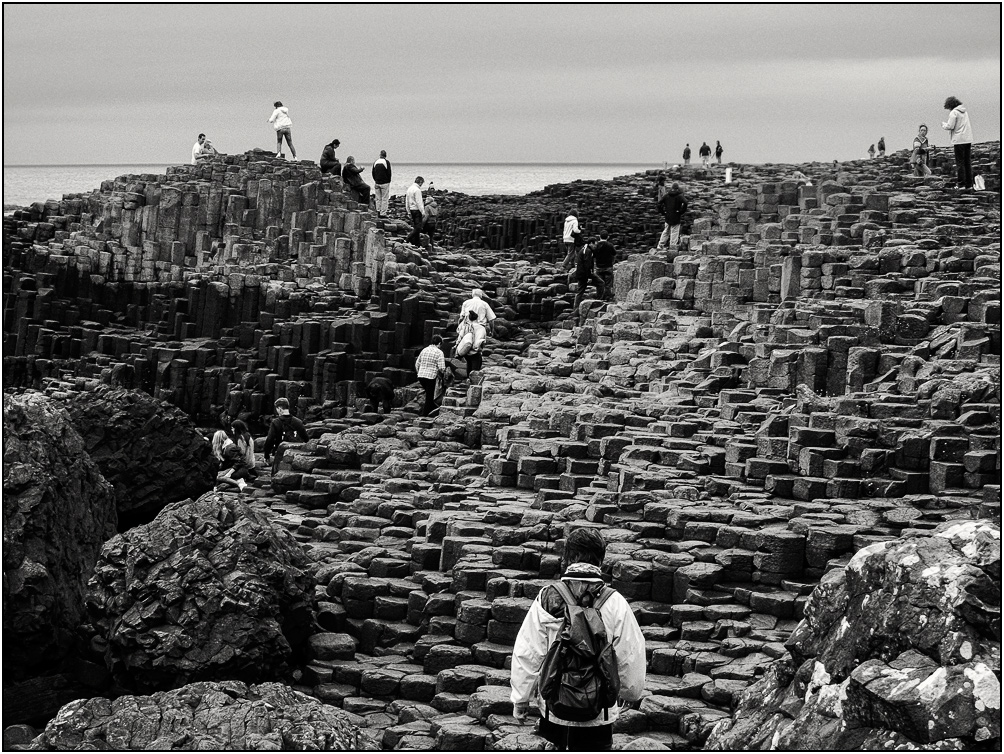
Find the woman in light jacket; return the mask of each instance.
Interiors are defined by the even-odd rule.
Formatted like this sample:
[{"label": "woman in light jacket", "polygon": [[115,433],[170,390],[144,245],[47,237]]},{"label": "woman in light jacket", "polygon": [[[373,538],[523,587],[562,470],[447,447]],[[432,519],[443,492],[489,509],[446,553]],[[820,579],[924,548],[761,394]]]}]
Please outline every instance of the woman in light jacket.
[{"label": "woman in light jacket", "polygon": [[283,157],[282,150],[282,141],[284,136],[291,152],[292,158],[296,160],[296,152],[291,140],[291,130],[292,122],[288,115],[288,108],[284,107],[281,101],[274,102],[274,111],[267,122],[274,124],[277,140],[277,149],[276,158]]},{"label": "woman in light jacket", "polygon": [[942,124],[942,128],[950,132],[952,144],[953,144],[957,169],[957,188],[965,190],[973,189],[974,180],[971,159],[971,151],[973,136],[969,116],[965,107],[956,97],[950,96],[945,101],[944,108],[951,111],[947,121]]}]

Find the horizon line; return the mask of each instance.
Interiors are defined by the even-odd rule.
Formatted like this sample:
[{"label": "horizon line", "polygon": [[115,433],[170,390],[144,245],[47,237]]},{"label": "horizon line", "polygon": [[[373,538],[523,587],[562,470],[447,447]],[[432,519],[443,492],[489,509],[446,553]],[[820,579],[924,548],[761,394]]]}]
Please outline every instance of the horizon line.
[{"label": "horizon line", "polygon": [[[642,162],[494,162],[451,162],[424,161],[420,162],[398,162],[397,165],[443,165],[458,166],[481,165],[510,165],[517,166],[530,165],[563,166],[638,166],[657,164],[650,161]],[[181,166],[191,164],[186,162],[162,162],[155,161],[142,163],[61,163],[3,164],[2,168],[51,167],[146,167],[159,165],[172,166]]]}]

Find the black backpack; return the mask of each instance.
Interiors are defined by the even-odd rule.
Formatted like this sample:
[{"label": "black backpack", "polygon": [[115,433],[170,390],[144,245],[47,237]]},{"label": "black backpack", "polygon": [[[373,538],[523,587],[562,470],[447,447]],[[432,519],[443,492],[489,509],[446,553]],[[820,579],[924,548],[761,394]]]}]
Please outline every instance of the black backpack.
[{"label": "black backpack", "polygon": [[599,609],[614,592],[612,588],[604,586],[596,594],[588,590],[581,596],[581,606],[567,585],[559,581],[553,586],[565,601],[565,616],[557,637],[549,648],[542,664],[539,685],[541,698],[545,701],[545,720],[552,713],[562,720],[573,722],[586,722],[596,718],[616,703],[619,695],[619,679],[613,646],[609,643]]},{"label": "black backpack", "polygon": [[296,429],[293,423],[292,416],[288,415],[285,415],[278,418],[283,430],[282,442],[288,443],[292,442],[296,442],[298,438]]}]

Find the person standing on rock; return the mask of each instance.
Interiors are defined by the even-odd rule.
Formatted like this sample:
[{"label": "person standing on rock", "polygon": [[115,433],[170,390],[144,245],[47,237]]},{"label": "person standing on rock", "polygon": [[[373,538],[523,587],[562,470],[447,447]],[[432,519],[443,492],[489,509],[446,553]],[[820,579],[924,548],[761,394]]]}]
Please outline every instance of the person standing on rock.
[{"label": "person standing on rock", "polygon": [[413,226],[411,234],[407,237],[407,241],[417,246],[420,245],[420,236],[422,231],[424,212],[424,203],[421,188],[424,183],[424,178],[421,176],[417,176],[414,182],[407,190],[405,200],[405,209],[410,214]]},{"label": "person standing on rock", "polygon": [[429,244],[428,248],[432,249],[434,236],[436,232],[438,224],[439,207],[432,184],[426,194],[424,202],[423,225],[423,230],[428,236],[429,240]]},{"label": "person standing on rock", "polygon": [[944,103],[944,109],[951,111],[947,121],[942,123],[942,129],[949,131],[954,149],[957,172],[957,188],[966,190],[973,189],[974,179],[971,160],[971,151],[973,140],[973,134],[967,109],[955,96],[949,96]]},{"label": "person standing on rock", "polygon": [[484,299],[484,293],[482,289],[477,288],[472,290],[471,298],[465,301],[460,310],[460,321],[458,325],[458,334],[462,328],[467,326],[468,315],[471,311],[477,313],[477,322],[486,327],[489,332],[494,333],[496,316],[490,305]]},{"label": "person standing on rock", "polygon": [[197,142],[193,145],[192,152],[192,165],[196,165],[201,160],[205,159],[210,156],[218,154],[216,150],[203,132],[198,135]]},{"label": "person standing on rock", "polygon": [[886,149],[884,138],[884,136],[879,139],[877,144],[878,152],[877,150],[878,157],[884,157]]},{"label": "person standing on rock", "polygon": [[616,251],[614,246],[608,239],[609,234],[605,231],[600,233],[600,241],[593,246],[593,255],[595,263],[597,276],[601,279],[604,285],[604,299],[613,300],[613,266],[615,261]]},{"label": "person standing on rock", "polygon": [[272,475],[276,474],[287,444],[298,441],[302,443],[308,440],[305,428],[301,420],[290,414],[289,400],[281,396],[274,404],[277,416],[271,421],[263,450],[265,464],[269,463],[270,456],[275,453],[274,458],[271,463]]},{"label": "person standing on rock", "polygon": [[658,178],[654,193],[654,197],[656,201],[656,206],[658,207],[663,197],[667,191],[666,182],[666,176],[661,174]]},{"label": "person standing on rock", "polygon": [[472,346],[465,356],[468,378],[475,371],[481,370],[483,365],[482,350],[487,338],[487,329],[478,320],[478,314],[474,311],[468,312],[468,324],[469,330],[473,337]]},{"label": "person standing on rock", "polygon": [[[604,585],[601,568],[605,555],[606,544],[597,528],[582,527],[571,530],[565,541],[562,562],[563,573],[559,582],[545,586],[537,595],[524,618],[513,648],[510,683],[514,717],[520,725],[528,720],[530,702],[534,701],[541,716],[537,733],[561,750],[576,751],[610,750],[612,744],[612,726],[627,704],[639,700],[644,692],[646,668],[645,639],[627,600],[615,590]],[[560,658],[555,650],[565,631],[574,636],[589,633],[595,644],[612,648],[614,656],[604,653],[579,677],[584,684],[596,678],[593,667],[613,677],[598,687],[615,700],[608,706],[601,698],[590,704],[585,694],[561,696],[559,703],[569,716],[580,720],[564,719],[554,711],[549,681],[559,675],[566,679],[571,677],[568,655]],[[565,621],[575,615],[584,620]],[[597,715],[587,718],[596,709]],[[578,682],[575,689],[583,690]]]},{"label": "person standing on rock", "polygon": [[716,141],[716,146],[714,152],[717,162],[717,164],[721,164],[721,156],[723,152],[723,149],[721,145],[720,141]]},{"label": "person standing on rock", "polygon": [[688,142],[683,152],[683,158],[685,166],[689,166],[691,157],[691,149]]},{"label": "person standing on rock", "polygon": [[282,150],[282,143],[284,136],[289,147],[293,159],[296,160],[296,152],[291,140],[291,130],[292,122],[288,114],[288,108],[284,107],[281,101],[274,102],[274,110],[268,121],[274,125],[277,139],[277,150],[276,157],[280,158],[284,157]]},{"label": "person standing on rock", "polygon": [[703,142],[699,150],[699,155],[702,161],[702,165],[705,167],[709,167],[710,163],[711,149],[706,142]]},{"label": "person standing on rock", "polygon": [[874,144],[873,144],[869,146],[868,151],[869,159],[874,159],[876,153],[876,149]]},{"label": "person standing on rock", "polygon": [[921,124],[918,129],[918,133],[913,142],[913,149],[911,155],[910,161],[914,169],[914,176],[919,177],[925,177],[931,174],[929,166],[929,160],[930,148],[928,138],[928,128],[925,124]]},{"label": "person standing on rock", "polygon": [[678,184],[674,182],[668,192],[663,198],[661,207],[665,220],[665,225],[656,248],[657,251],[666,250],[668,245],[669,250],[675,251],[679,247],[680,230],[683,218],[688,208],[688,202]]},{"label": "person standing on rock", "polygon": [[344,183],[351,188],[358,198],[359,202],[368,206],[370,202],[371,187],[361,178],[361,174],[364,168],[360,167],[356,165],[354,156],[349,156],[345,164],[342,169],[342,178]]},{"label": "person standing on rock", "polygon": [[336,138],[324,147],[319,163],[322,174],[329,174],[341,177],[341,164],[336,155],[335,151],[340,145],[340,140]]},{"label": "person standing on rock", "polygon": [[385,150],[380,150],[380,156],[373,164],[371,171],[376,197],[376,210],[379,217],[386,217],[388,210],[392,172],[392,167]]},{"label": "person standing on rock", "polygon": [[577,323],[580,319],[579,307],[585,297],[585,291],[591,283],[596,289],[597,298],[602,300],[605,296],[605,287],[603,281],[596,275],[594,270],[595,262],[592,248],[593,242],[599,242],[594,238],[587,244],[583,244],[580,239],[571,252],[564,261],[564,269],[570,269],[574,261],[575,268],[572,276],[577,285],[577,290],[573,302],[573,312]]},{"label": "person standing on rock", "polygon": [[445,357],[442,351],[443,338],[439,335],[434,335],[431,344],[422,350],[416,359],[415,366],[419,381],[425,392],[425,400],[421,414],[426,417],[436,408],[435,397],[437,380],[446,373]]},{"label": "person standing on rock", "polygon": [[563,242],[565,249],[567,259],[568,255],[572,253],[575,247],[577,237],[581,238],[581,232],[575,210],[570,210],[564,221],[563,234]]},{"label": "person standing on rock", "polygon": [[373,412],[377,412],[378,408],[382,408],[384,414],[390,414],[395,396],[395,392],[393,384],[387,377],[379,376],[374,378],[366,385],[365,392],[367,398],[372,407]]}]

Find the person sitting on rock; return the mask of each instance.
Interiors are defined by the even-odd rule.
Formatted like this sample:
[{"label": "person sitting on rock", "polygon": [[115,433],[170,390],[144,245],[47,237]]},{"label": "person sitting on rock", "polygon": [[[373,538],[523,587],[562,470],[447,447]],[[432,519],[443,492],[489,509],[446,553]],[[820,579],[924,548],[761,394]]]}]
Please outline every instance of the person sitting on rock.
[{"label": "person sitting on rock", "polygon": [[221,463],[217,476],[217,489],[224,487],[232,487],[242,492],[247,484],[245,479],[248,475],[248,470],[245,464],[244,459],[239,450],[225,430],[220,429],[214,435],[211,442],[213,455]]},{"label": "person sitting on rock", "polygon": [[308,440],[305,427],[299,419],[290,414],[289,401],[281,396],[274,404],[277,416],[271,421],[263,450],[265,464],[269,463],[270,456],[275,453],[274,458],[271,463],[272,475],[276,474],[285,450],[289,443],[298,441],[302,443]]},{"label": "person sitting on rock", "polygon": [[231,424],[231,436],[238,450],[241,454],[250,476],[257,476],[256,462],[254,452],[254,442],[246,423],[240,419],[236,419]]},{"label": "person sitting on rock", "polygon": [[[604,584],[601,568],[605,556],[606,544],[598,529],[580,526],[569,533],[564,543],[560,584],[549,584],[539,591],[525,616],[514,645],[511,661],[510,694],[515,720],[522,725],[528,720],[530,700],[535,701],[541,716],[537,733],[561,750],[578,751],[598,751],[611,749],[613,724],[628,703],[639,700],[644,692],[646,669],[645,639],[628,602],[620,593]],[[617,689],[616,703],[608,707],[597,700],[598,713],[594,718],[576,721],[564,719],[549,708],[544,687],[549,668],[545,667],[545,660],[556,658],[549,650],[561,636],[570,600],[583,609],[595,607],[607,644],[612,648],[614,657],[605,666],[615,677]],[[580,698],[568,706],[578,704],[588,715],[588,700]],[[564,659],[558,657],[556,667],[561,670]]]},{"label": "person sitting on rock", "polygon": [[199,133],[197,141],[193,146],[192,153],[192,165],[196,165],[201,161],[219,153],[213,146],[204,133]]},{"label": "person sitting on rock", "polygon": [[323,149],[319,164],[322,173],[338,176],[341,176],[341,164],[334,151],[340,146],[340,140],[336,138],[327,144]]},{"label": "person sitting on rock", "polygon": [[[577,291],[574,299],[573,310],[576,321],[580,321],[579,307],[585,296],[585,291],[590,284],[595,285],[598,299],[603,299],[605,295],[605,286],[603,282],[594,272],[594,257],[591,243],[583,244],[581,240],[573,247],[573,251],[564,261],[564,268],[569,270],[574,262],[575,269],[571,277],[577,285]],[[596,242],[600,239],[590,239]]]},{"label": "person sitting on rock", "polygon": [[462,328],[467,326],[468,313],[474,311],[477,315],[477,319],[478,323],[486,327],[489,333],[494,333],[496,316],[490,305],[484,299],[484,294],[483,290],[479,288],[474,288],[472,292],[471,298],[465,301],[461,308],[460,313],[458,327],[458,335]]},{"label": "person sitting on rock", "polygon": [[436,408],[435,399],[437,382],[446,372],[446,366],[445,357],[442,351],[443,338],[439,335],[434,335],[431,344],[422,350],[416,359],[415,366],[419,381],[425,392],[425,400],[422,412],[422,416],[427,416]]},{"label": "person sitting on rock", "polygon": [[378,412],[378,407],[382,407],[384,414],[390,414],[395,396],[395,391],[393,383],[386,377],[382,376],[378,376],[369,381],[366,386],[365,391],[366,396],[372,407],[372,412]]},{"label": "person sitting on rock", "polygon": [[342,178],[345,184],[350,187],[350,190],[356,194],[360,203],[369,205],[371,187],[361,178],[361,174],[364,169],[356,164],[354,156],[349,156],[345,164],[342,169]]}]

